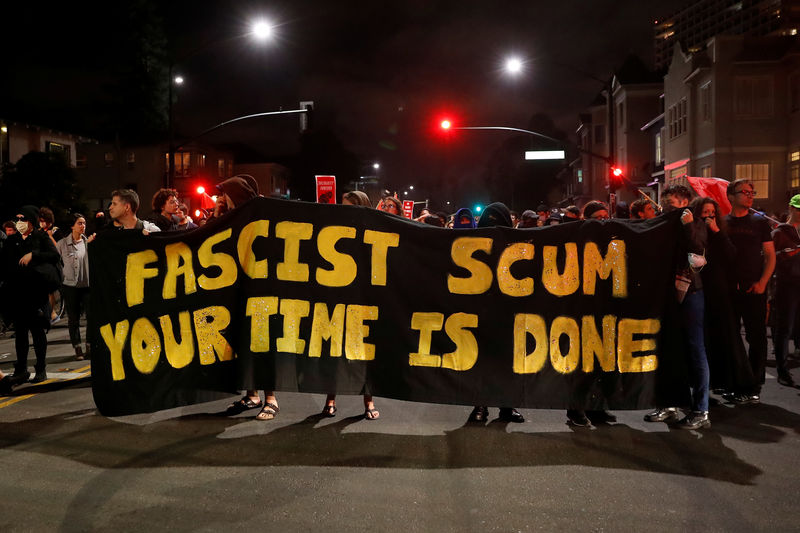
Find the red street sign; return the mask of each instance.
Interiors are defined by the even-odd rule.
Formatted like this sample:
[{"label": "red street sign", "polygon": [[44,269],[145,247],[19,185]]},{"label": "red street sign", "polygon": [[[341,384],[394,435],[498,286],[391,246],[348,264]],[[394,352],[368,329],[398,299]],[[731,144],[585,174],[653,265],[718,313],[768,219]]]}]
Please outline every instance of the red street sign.
[{"label": "red street sign", "polygon": [[323,203],[336,204],[336,181],[335,176],[330,176],[315,175],[316,185],[317,203]]},{"label": "red street sign", "polygon": [[402,205],[403,209],[403,216],[410,219],[412,218],[413,214],[414,201],[410,200],[404,200]]}]

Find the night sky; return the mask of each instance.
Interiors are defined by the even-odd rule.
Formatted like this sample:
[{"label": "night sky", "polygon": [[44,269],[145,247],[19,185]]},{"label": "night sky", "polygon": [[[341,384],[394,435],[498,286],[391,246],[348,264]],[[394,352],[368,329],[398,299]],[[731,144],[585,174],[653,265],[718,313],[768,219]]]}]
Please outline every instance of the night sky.
[{"label": "night sky", "polygon": [[[488,201],[479,186],[490,158],[510,136],[501,133],[459,132],[444,140],[434,132],[437,119],[446,113],[460,124],[529,127],[532,115],[543,113],[573,139],[578,114],[595,97],[601,86],[574,69],[605,79],[633,52],[652,64],[652,22],[686,4],[686,0],[455,1],[316,1],[249,2],[128,0],[116,2],[38,2],[19,7],[5,1],[0,11],[4,35],[0,116],[105,139],[117,132],[125,139],[145,121],[152,125],[165,118],[165,67],[169,57],[177,58],[175,70],[186,78],[174,108],[177,130],[188,137],[234,116],[295,107],[301,99],[315,101],[317,124],[330,129],[346,148],[367,164],[380,161],[382,178],[396,189],[412,184],[431,196]],[[279,157],[298,152],[298,117],[259,120],[220,130],[207,140],[245,143],[270,156]],[[276,24],[274,39],[262,45],[246,35],[251,20],[261,17]],[[503,60],[513,52],[526,61],[522,75],[511,79],[502,69]],[[134,83],[142,68],[164,83]],[[151,116],[138,107],[141,100],[155,109]]]}]

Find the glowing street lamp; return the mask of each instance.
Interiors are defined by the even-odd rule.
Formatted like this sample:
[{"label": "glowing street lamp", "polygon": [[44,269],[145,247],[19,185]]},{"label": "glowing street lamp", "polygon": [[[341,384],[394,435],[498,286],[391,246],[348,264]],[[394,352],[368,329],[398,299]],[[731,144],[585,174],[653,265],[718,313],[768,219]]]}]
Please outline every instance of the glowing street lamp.
[{"label": "glowing street lamp", "polygon": [[262,19],[254,22],[251,28],[252,34],[256,39],[261,41],[265,41],[269,39],[273,36],[273,29],[272,25]]},{"label": "glowing street lamp", "polygon": [[408,187],[410,188],[408,189],[413,190],[414,188],[414,186],[412,185]]},{"label": "glowing street lamp", "polygon": [[376,162],[372,164],[373,169],[378,170],[380,168],[380,164]]},{"label": "glowing street lamp", "polygon": [[[181,86],[185,80],[181,75],[173,76],[173,70],[176,64],[180,64],[195,56],[211,47],[233,39],[226,39],[222,41],[211,41],[202,46],[179,58],[170,58],[168,69],[168,136],[169,140],[168,161],[168,169],[165,178],[165,187],[169,188],[174,185],[175,173],[175,151],[173,105],[173,87]],[[235,39],[251,36],[261,42],[269,41],[273,36],[273,25],[264,18],[251,22],[249,32],[245,31],[233,37]]]},{"label": "glowing street lamp", "polygon": [[505,70],[508,74],[513,75],[517,75],[521,73],[523,69],[523,63],[521,59],[517,57],[511,57],[506,60],[505,65]]}]

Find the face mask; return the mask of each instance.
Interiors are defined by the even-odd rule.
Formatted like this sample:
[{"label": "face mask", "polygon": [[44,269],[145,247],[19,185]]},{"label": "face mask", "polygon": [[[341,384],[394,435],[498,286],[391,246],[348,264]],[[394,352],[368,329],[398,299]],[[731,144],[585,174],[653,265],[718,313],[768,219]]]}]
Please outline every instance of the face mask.
[{"label": "face mask", "polygon": [[16,221],[15,226],[18,232],[22,234],[26,233],[28,230],[28,222],[20,220]]},{"label": "face mask", "polygon": [[702,267],[706,265],[706,259],[704,255],[700,255],[692,253],[688,253],[688,261],[691,268],[697,270],[702,269]]}]

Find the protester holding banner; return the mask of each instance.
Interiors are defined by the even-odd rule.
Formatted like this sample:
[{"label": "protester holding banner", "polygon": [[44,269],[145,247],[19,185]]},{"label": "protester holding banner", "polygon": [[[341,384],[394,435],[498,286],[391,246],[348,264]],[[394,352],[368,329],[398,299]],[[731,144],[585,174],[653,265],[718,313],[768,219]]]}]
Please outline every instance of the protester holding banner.
[{"label": "protester holding banner", "polygon": [[[708,238],[706,224],[703,220],[695,220],[693,213],[688,207],[692,194],[687,187],[680,185],[671,185],[662,194],[662,205],[665,213],[682,210],[680,219],[683,227],[683,238],[678,244],[678,262],[676,266],[675,291],[680,307],[680,321],[688,365],[691,399],[691,411],[677,424],[680,429],[693,429],[708,428],[711,424],[708,414],[710,376],[704,334],[705,297],[700,272],[707,263],[705,253],[708,247]],[[658,408],[644,417],[645,421],[656,422],[668,420],[677,416],[677,409],[673,407]]]},{"label": "protester holding banner", "polygon": [[725,219],[729,236],[736,249],[735,261],[732,265],[736,284],[733,300],[738,326],[739,320],[743,323],[747,342],[749,347],[749,360],[757,385],[747,394],[730,396],[727,398],[735,403],[755,403],[759,402],[760,384],[764,384],[767,353],[767,337],[766,326],[767,304],[766,288],[774,271],[776,259],[774,244],[771,235],[771,226],[765,217],[750,212],[756,193],[754,187],[749,181],[739,179],[730,183],[727,188],[727,194],[733,210]]},{"label": "protester holding banner", "polygon": [[29,331],[33,339],[36,358],[34,384],[46,380],[46,359],[47,343],[46,332],[50,323],[50,308],[47,295],[59,287],[61,274],[58,269],[59,255],[48,234],[33,229],[38,222],[39,211],[35,206],[27,205],[19,209],[16,216],[17,233],[8,238],[2,249],[0,264],[0,281],[3,285],[0,300],[4,317],[15,326],[16,361],[13,379],[17,382],[25,382],[30,375],[27,366],[29,346]]},{"label": "protester holding banner", "polygon": [[[238,414],[244,411],[261,407],[260,411],[255,418],[262,421],[274,419],[280,411],[274,391],[264,391],[265,397],[263,405],[258,390],[248,389],[241,399],[228,406],[226,413],[230,415]],[[258,196],[250,181],[242,176],[235,176],[216,185],[223,199],[229,213],[246,202]]]},{"label": "protester holding banner", "polygon": [[[368,196],[363,191],[352,191],[344,194],[342,198],[342,205],[353,205],[365,207],[371,207]],[[380,417],[380,413],[375,407],[374,401],[371,394],[363,394],[363,400],[365,411],[364,416],[366,420],[376,420]],[[329,418],[335,416],[337,409],[335,401],[336,397],[336,393],[327,393],[326,402],[321,413],[322,416]]]},{"label": "protester holding banner", "polygon": [[[499,202],[495,202],[486,207],[478,223],[478,228],[494,227],[496,226],[513,228],[510,211],[506,205]],[[525,419],[522,414],[518,412],[516,408],[510,407],[500,407],[499,419],[504,422],[523,423]],[[482,423],[488,421],[489,413],[487,406],[475,406],[468,419],[471,422]]]},{"label": "protester holding banner", "polygon": [[475,228],[476,224],[475,219],[471,210],[467,208],[459,208],[455,214],[453,222],[453,228],[456,229],[470,228]]},{"label": "protester holding banner", "polygon": [[705,298],[706,346],[710,375],[710,387],[714,390],[721,390],[734,393],[745,393],[753,388],[754,380],[743,341],[733,311],[732,295],[735,288],[729,268],[734,261],[736,250],[727,235],[724,221],[718,204],[713,198],[703,197],[694,200],[691,204],[692,213],[696,220],[702,220],[706,225],[708,232],[708,247],[705,254],[708,263],[700,270]]},{"label": "protester holding banner", "polygon": [[59,240],[57,244],[57,248],[63,263],[64,278],[61,290],[64,298],[68,321],[69,335],[77,360],[83,360],[85,355],[89,354],[90,348],[88,341],[83,351],[81,347],[80,320],[81,312],[87,312],[89,297],[89,272],[88,245],[90,241],[85,235],[86,220],[83,215],[75,213],[71,227],[71,234]]},{"label": "protester holding banner", "polygon": [[796,323],[800,306],[800,194],[790,198],[788,209],[789,215],[786,223],[778,225],[771,233],[777,253],[775,306],[776,324],[773,334],[774,349],[779,383],[794,388],[796,384],[788,368],[787,362],[789,342],[792,328]]},{"label": "protester holding banner", "polygon": [[136,230],[141,232],[146,235],[152,233],[161,231],[157,225],[151,222],[137,218],[138,207],[140,206],[138,194],[134,191],[129,189],[120,189],[112,192],[112,201],[109,207],[109,214],[114,224],[107,227],[111,231],[128,230]]},{"label": "protester holding banner", "polygon": [[357,205],[367,207],[371,207],[371,203],[367,194],[362,191],[350,191],[343,194],[342,199],[342,205]]},{"label": "protester holding banner", "polygon": [[401,202],[396,198],[392,196],[387,196],[382,199],[380,204],[379,209],[385,212],[400,216],[403,211]]}]

